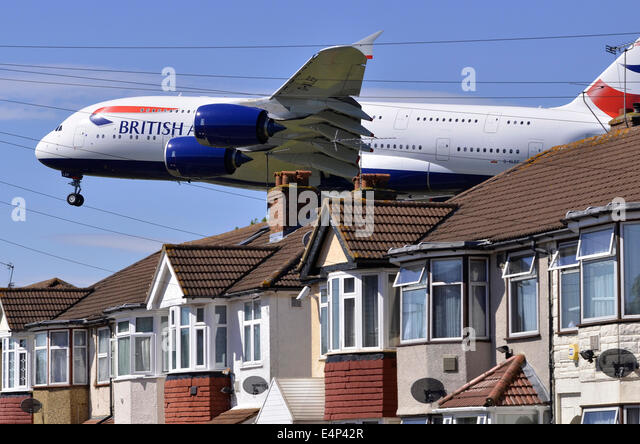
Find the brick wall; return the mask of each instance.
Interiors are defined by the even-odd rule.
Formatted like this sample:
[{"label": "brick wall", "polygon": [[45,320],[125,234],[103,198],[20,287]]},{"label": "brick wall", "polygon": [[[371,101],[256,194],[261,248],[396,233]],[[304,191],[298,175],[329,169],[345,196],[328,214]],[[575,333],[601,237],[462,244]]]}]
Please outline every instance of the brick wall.
[{"label": "brick wall", "polygon": [[24,399],[31,398],[31,394],[21,393],[23,394],[0,394],[0,424],[32,424],[32,415],[24,412],[20,408],[20,404]]},{"label": "brick wall", "polygon": [[329,421],[336,420],[395,417],[398,406],[397,393],[397,362],[395,353],[374,353],[370,354],[335,355],[328,357],[325,366],[325,420]]},{"label": "brick wall", "polygon": [[[164,386],[165,408],[165,423],[201,423],[206,422],[230,408],[230,395],[221,392],[222,387],[230,387],[230,378],[218,372],[211,373],[199,373],[172,375],[168,375]],[[196,395],[191,394],[191,387],[196,387]]]}]

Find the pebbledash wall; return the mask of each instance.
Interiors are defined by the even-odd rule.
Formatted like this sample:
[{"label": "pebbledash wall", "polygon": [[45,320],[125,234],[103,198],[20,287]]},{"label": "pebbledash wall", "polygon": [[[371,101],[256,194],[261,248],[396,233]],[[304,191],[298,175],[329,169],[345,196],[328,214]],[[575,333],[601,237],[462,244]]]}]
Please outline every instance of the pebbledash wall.
[{"label": "pebbledash wall", "polygon": [[569,359],[570,345],[577,344],[580,350],[593,349],[597,356],[609,349],[624,349],[634,354],[635,358],[640,360],[640,322],[623,322],[584,327],[579,328],[577,332],[572,334],[557,334],[558,318],[558,271],[553,276],[553,320],[556,331],[553,342],[555,391],[554,414],[555,422],[563,424],[579,422],[583,408],[602,406],[606,407],[618,405],[637,405],[640,401],[640,373],[636,371],[621,379],[614,379],[598,369],[596,363],[590,363],[582,358],[577,361]]}]

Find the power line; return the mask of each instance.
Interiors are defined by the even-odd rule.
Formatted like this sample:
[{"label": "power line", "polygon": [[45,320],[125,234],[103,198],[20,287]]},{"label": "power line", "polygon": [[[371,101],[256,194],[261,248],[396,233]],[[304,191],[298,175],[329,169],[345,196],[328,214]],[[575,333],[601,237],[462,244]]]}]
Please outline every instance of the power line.
[{"label": "power line", "polygon": [[[99,50],[182,50],[257,49],[313,48],[335,46],[360,46],[352,43],[334,44],[269,44],[257,45],[253,44],[239,45],[53,45],[31,44],[1,44],[0,48],[11,49],[45,49],[82,50],[86,49]],[[493,38],[456,39],[446,40],[405,41],[389,42],[377,42],[373,44],[377,47],[390,46],[420,45],[460,44],[479,43],[514,42],[529,41],[556,40],[637,35],[640,31],[630,32],[562,35],[530,36],[501,37]]]}]

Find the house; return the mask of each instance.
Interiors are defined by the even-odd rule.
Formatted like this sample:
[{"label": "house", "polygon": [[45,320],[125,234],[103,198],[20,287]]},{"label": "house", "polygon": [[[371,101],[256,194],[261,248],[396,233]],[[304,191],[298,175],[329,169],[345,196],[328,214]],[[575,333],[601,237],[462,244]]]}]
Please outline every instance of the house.
[{"label": "house", "polygon": [[[409,422],[440,422],[464,384],[499,368],[511,355],[523,356],[529,371],[541,385],[535,390],[544,423],[638,422],[640,387],[637,359],[640,355],[637,338],[640,314],[636,288],[640,267],[634,251],[640,224],[640,188],[637,181],[640,128],[617,128],[605,135],[553,148],[447,201],[458,208],[419,243],[390,250],[391,262],[399,266],[401,330],[398,364],[399,415]],[[551,407],[549,416],[542,410]]]},{"label": "house", "polygon": [[[325,400],[324,419],[329,422],[372,423],[389,423],[398,422],[397,358],[400,341],[400,307],[399,292],[396,286],[397,269],[385,254],[390,248],[418,242],[456,209],[454,205],[434,203],[395,201],[393,193],[385,189],[388,178],[384,175],[364,175],[356,180],[356,194],[324,203],[309,243],[299,265],[303,281],[309,286],[312,303],[312,334],[313,376],[325,379]],[[373,198],[359,192],[373,192]],[[373,230],[366,230],[367,223],[371,223]],[[360,208],[367,214],[357,214]]]}]

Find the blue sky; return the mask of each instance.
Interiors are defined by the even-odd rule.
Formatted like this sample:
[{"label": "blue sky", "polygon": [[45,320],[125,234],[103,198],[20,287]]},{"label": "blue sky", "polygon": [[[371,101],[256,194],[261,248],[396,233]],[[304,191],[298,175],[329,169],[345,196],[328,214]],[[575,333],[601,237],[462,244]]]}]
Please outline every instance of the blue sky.
[{"label": "blue sky", "polygon": [[[8,2],[4,5],[0,45],[204,45],[335,44],[352,42],[378,30],[385,30],[379,42],[415,41],[625,32],[640,30],[634,14],[616,13],[601,2],[521,2],[341,1],[215,2],[207,1],[175,2],[161,1],[137,2],[113,1],[105,2]],[[623,36],[566,40],[467,44],[379,46],[367,70],[365,80],[459,80],[462,67],[473,66],[480,81],[555,81],[590,82],[614,60],[604,50],[605,44],[621,44],[636,38]],[[197,73],[288,77],[313,54],[314,48],[185,50],[61,50],[0,49],[0,63],[67,66],[156,72],[152,75],[43,71],[149,83],[160,85],[162,67],[173,66],[178,73],[178,85],[266,93],[275,90],[283,81],[179,77],[181,73]],[[157,227],[85,208],[71,208],[65,202],[0,183],[0,201],[9,202],[15,197],[25,197],[29,209],[154,240],[147,240],[114,234],[27,212],[27,222],[12,222],[10,207],[0,204],[0,238],[109,270],[117,270],[158,249],[161,242],[182,242],[199,236]],[[205,185],[214,191],[170,183],[104,179],[87,177],[82,186],[88,205],[204,235],[221,233],[265,215],[264,193]],[[59,82],[96,83],[91,81],[0,70],[0,99],[10,99],[75,109],[103,100],[155,92],[14,82],[1,79],[50,80]],[[466,96],[455,103],[471,103],[484,96],[576,96],[582,91],[582,85],[479,85],[476,93],[463,93],[458,85],[365,82],[363,96],[395,95]],[[0,242],[0,262],[12,262],[16,266],[14,280],[19,286],[56,276],[78,285],[89,285],[110,273],[74,264]],[[31,151],[1,143],[0,181],[64,198],[71,190],[59,173],[39,165]],[[69,113],[0,102],[0,130],[38,139],[58,125]],[[531,106],[554,106],[566,103],[568,99],[506,99],[491,102]],[[0,140],[35,147],[35,141],[0,134]],[[0,285],[6,285],[9,273],[0,267]]]}]

